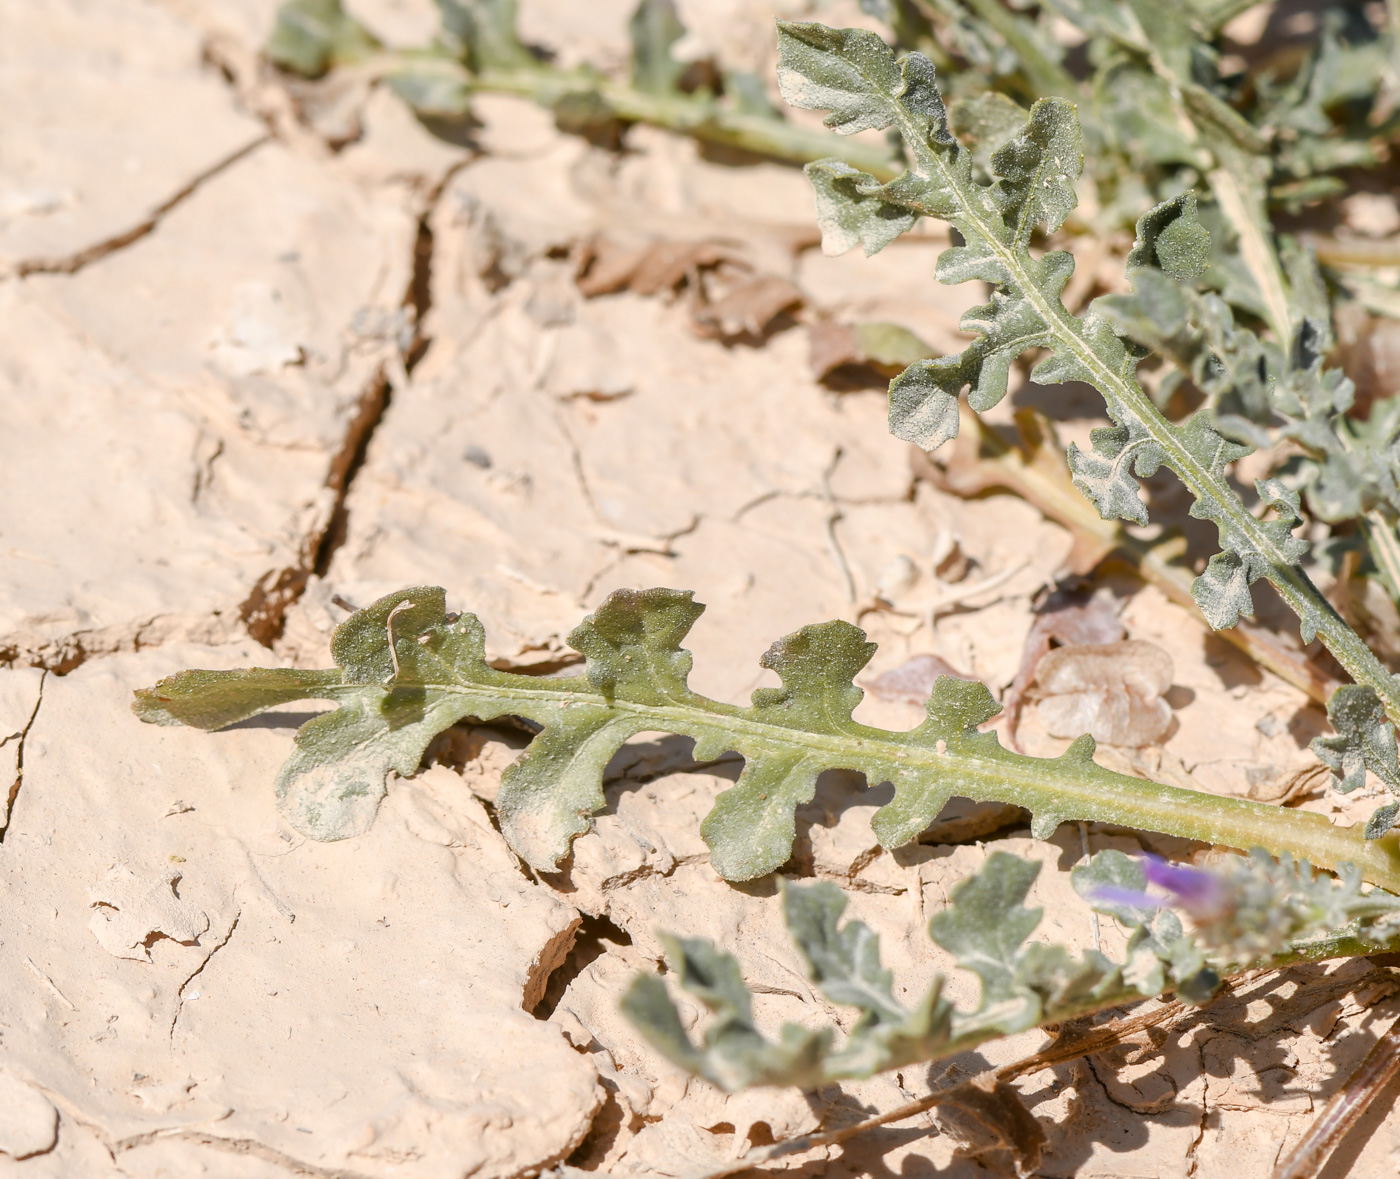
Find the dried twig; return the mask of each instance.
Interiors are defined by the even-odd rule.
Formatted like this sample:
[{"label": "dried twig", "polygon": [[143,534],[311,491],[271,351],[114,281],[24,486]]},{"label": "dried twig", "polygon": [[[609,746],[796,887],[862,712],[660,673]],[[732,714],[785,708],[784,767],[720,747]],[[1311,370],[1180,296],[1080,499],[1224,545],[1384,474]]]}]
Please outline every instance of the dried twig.
[{"label": "dried twig", "polygon": [[1359,1067],[1327,1104],[1289,1155],[1275,1169],[1272,1179],[1316,1179],[1333,1152],[1379,1094],[1400,1070],[1400,1019],[1397,1019],[1375,1045]]}]

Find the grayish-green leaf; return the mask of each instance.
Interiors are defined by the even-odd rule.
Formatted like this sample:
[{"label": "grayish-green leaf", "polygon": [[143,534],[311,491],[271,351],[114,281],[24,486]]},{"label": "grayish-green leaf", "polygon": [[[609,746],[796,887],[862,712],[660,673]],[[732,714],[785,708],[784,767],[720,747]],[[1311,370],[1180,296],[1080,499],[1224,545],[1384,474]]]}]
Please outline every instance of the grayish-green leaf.
[{"label": "grayish-green leaf", "polygon": [[1126,898],[1128,894],[1146,894],[1147,882],[1140,860],[1109,848],[1071,870],[1071,883],[1076,892],[1087,900],[1096,910],[1112,915],[1131,929],[1150,924],[1157,911],[1155,907],[1144,906]]},{"label": "grayish-green leaf", "polygon": [[460,120],[470,111],[471,89],[463,77],[439,68],[429,68],[433,63],[423,62],[415,68],[390,75],[386,80],[390,88],[420,116],[427,119]]},{"label": "grayish-green leaf", "polygon": [[[937,269],[939,281],[991,283],[992,300],[964,316],[961,327],[979,337],[961,356],[921,362],[913,375],[892,385],[890,427],[900,436],[929,446],[954,436],[954,398],[967,386],[972,409],[987,410],[1005,394],[1010,366],[1029,347],[1047,350],[1031,377],[1042,383],[1084,381],[1099,389],[1117,434],[1109,453],[1075,457],[1079,472],[1103,510],[1140,519],[1120,456],[1131,453],[1133,473],[1144,476],[1164,464],[1179,476],[1193,498],[1192,514],[1216,524],[1222,548],[1193,592],[1213,626],[1229,626],[1252,608],[1249,586],[1266,577],[1298,616],[1305,640],[1317,635],[1355,679],[1376,689],[1392,718],[1400,718],[1400,691],[1378,659],[1327,603],[1298,563],[1297,513],[1278,496],[1273,517],[1257,520],[1228,483],[1227,465],[1249,451],[1201,413],[1180,427],[1167,420],[1135,378],[1141,352],[1124,344],[1108,315],[1072,316],[1060,298],[1074,261],[1064,252],[1031,253],[1031,230],[1059,226],[1072,208],[1080,165],[1075,107],[1062,99],[1039,99],[1022,130],[992,155],[993,183],[978,183],[970,153],[950,135],[931,63],[915,52],[900,59],[872,33],[779,22],[784,94],[795,105],[831,109],[830,125],[847,130],[896,128],[904,142],[909,170],[883,186],[826,171],[817,180],[831,247],[883,245],[900,224],[895,210],[947,220],[964,242],[942,252]],[[1271,249],[1259,210],[1262,179],[1253,156],[1267,146],[1256,130],[1194,76],[1191,22],[1170,6],[1137,4],[1131,26],[1104,27],[1104,34],[1168,82],[1172,118],[1189,118],[1201,140],[1220,200],[1243,212],[1236,226],[1245,278],[1261,292],[1255,306],[1277,329],[1289,321],[1282,277],[1249,261]],[[1149,262],[1167,281],[1199,273],[1208,238],[1216,248],[1190,198],[1183,197],[1147,215],[1135,260],[1141,273]],[[1178,308],[1170,336],[1215,376],[1226,363],[1190,339]],[[1341,390],[1323,381],[1304,384],[1299,396],[1338,396]]]},{"label": "grayish-green leaf", "polygon": [[538,870],[555,871],[603,803],[602,772],[621,744],[638,732],[660,730],[691,736],[702,761],[735,750],[747,763],[739,781],[720,796],[701,828],[717,870],[731,880],[752,879],[779,868],[791,855],[796,807],[809,798],[822,771],[843,768],[895,786],[894,797],[873,818],[876,835],[889,848],[917,838],[952,796],[1014,803],[1032,811],[1035,831],[1048,836],[1059,822],[1080,819],[1132,824],[1210,842],[1227,842],[1244,824],[1251,842],[1332,864],[1354,859],[1375,879],[1400,881],[1400,875],[1382,848],[1369,855],[1358,834],[1332,827],[1324,817],[1166,787],[1111,773],[1093,763],[1093,742],[1084,738],[1056,760],[1025,757],[1002,748],[995,733],[978,730],[999,708],[985,685],[944,676],[935,683],[923,724],[905,733],[874,729],[852,719],[861,694],[853,682],[875,651],[861,631],[842,621],[807,627],[774,644],[762,661],[780,677],[781,687],[756,690],[748,708],[720,703],[696,694],[687,685],[692,656],[680,644],[702,609],[688,593],[662,589],[615,592],[570,635],[570,643],[587,657],[587,675],[555,680],[497,671],[486,664],[483,629],[473,615],[448,616],[442,589],[423,587],[394,593],[345,620],[331,640],[338,668],[321,672],[259,670],[181,673],[137,694],[136,711],[145,720],[216,728],[295,699],[322,697],[340,706],[304,725],[277,782],[278,804],[292,825],[315,838],[341,838],[365,830],[385,789],[387,774],[413,775],[434,735],[466,718],[525,717],[543,730],[503,778],[496,805],[501,828],[510,845]]},{"label": "grayish-green leaf", "polygon": [[1211,557],[1204,572],[1191,586],[1192,597],[1209,624],[1216,630],[1233,627],[1241,616],[1250,617],[1253,613],[1253,600],[1249,588],[1253,581],[1249,569],[1235,552],[1221,552]]},{"label": "grayish-green leaf", "polygon": [[1368,818],[1364,828],[1364,834],[1366,839],[1379,839],[1390,831],[1395,825],[1397,817],[1400,813],[1400,801],[1393,801],[1382,805],[1374,810]]},{"label": "grayish-green leaf", "polygon": [[1074,187],[1083,169],[1083,156],[1079,125],[1072,105],[1061,100],[1043,99],[1036,102],[1024,127],[992,155],[992,170],[1000,178],[990,191],[1008,224],[1016,227],[1016,246],[1028,241],[1032,230],[1039,227],[1050,233],[1058,230],[1079,202]]},{"label": "grayish-green leaf", "polygon": [[439,37],[445,48],[476,73],[494,69],[509,69],[532,65],[534,60],[517,35],[517,0],[436,0],[441,15],[441,29]]},{"label": "grayish-green leaf", "polygon": [[[928,929],[933,940],[956,957],[959,965],[977,974],[982,984],[981,1010],[1025,997],[1018,986],[1017,965],[1023,943],[1039,924],[1042,910],[1025,908],[1022,903],[1041,866],[998,851],[990,856],[981,873],[956,886],[951,894],[952,906],[932,918]],[[1027,1005],[1024,1026],[1031,1026],[1039,1014],[1037,1005]],[[1020,1016],[1010,1020],[1013,1025],[1022,1021]]]},{"label": "grayish-green leaf", "polygon": [[706,940],[660,935],[680,987],[703,1002],[715,1015],[699,1048],[691,1043],[660,979],[653,975],[639,975],[622,1001],[622,1009],[657,1048],[675,1063],[725,1089],[735,1090],[754,1084],[816,1085],[821,1080],[821,1062],[830,1042],[830,1030],[813,1031],[786,1023],[776,1043],[763,1036],[753,1023],[751,995],[743,982],[737,959],[718,951]]},{"label": "grayish-green leaf", "polygon": [[378,40],[343,8],[341,0],[289,0],[278,9],[276,23],[266,49],[269,59],[280,67],[310,77],[318,77],[334,66],[353,63],[375,51],[379,46]]},{"label": "grayish-green leaf", "polygon": [[687,65],[675,59],[671,49],[686,34],[673,0],[641,0],[628,25],[632,48],[632,81],[635,88],[645,93],[664,95],[675,93]]},{"label": "grayish-green leaf", "polygon": [[250,668],[231,673],[226,671],[185,671],[178,678],[178,689],[168,696],[163,694],[162,685],[138,693],[132,709],[142,721],[162,725],[185,725],[209,731],[220,729],[251,717],[281,704],[315,698],[338,699],[344,676],[339,669],[322,670]]},{"label": "grayish-green leaf", "polygon": [[806,165],[804,170],[813,187],[816,203],[816,218],[822,233],[823,253],[837,256],[860,244],[867,257],[875,254],[913,226],[918,215],[885,199],[885,187],[874,178],[839,160],[823,160]]},{"label": "grayish-green leaf", "polygon": [[1366,686],[1344,685],[1336,690],[1328,703],[1328,718],[1336,734],[1314,738],[1312,749],[1333,772],[1333,786],[1344,794],[1364,785],[1367,769],[1372,772],[1394,793],[1400,793],[1400,768],[1394,731],[1376,694]]},{"label": "grayish-green leaf", "polygon": [[783,98],[794,107],[830,110],[824,124],[846,135],[865,130],[882,130],[899,120],[910,120],[924,138],[946,144],[953,144],[931,61],[917,53],[896,62],[888,46],[874,33],[856,29],[835,30],[819,24],[779,21],[778,81]]},{"label": "grayish-green leaf", "polygon": [[1126,262],[1130,274],[1141,267],[1156,266],[1173,279],[1180,281],[1193,280],[1203,274],[1209,262],[1211,241],[1210,234],[1198,220],[1196,194],[1188,192],[1155,206],[1137,222],[1135,244]]},{"label": "grayish-green leaf", "polygon": [[996,91],[988,91],[972,97],[960,99],[949,106],[949,125],[952,132],[966,142],[970,142],[975,163],[985,172],[990,172],[994,153],[1023,129],[1027,121],[1028,111],[1006,95]]},{"label": "grayish-green leaf", "polygon": [[1092,450],[1088,454],[1071,442],[1067,452],[1067,459],[1074,483],[1093,503],[1103,519],[1124,518],[1146,526],[1148,522],[1146,506],[1139,496],[1140,486],[1132,475],[1132,467],[1135,457],[1144,456],[1151,444],[1149,440],[1130,441],[1130,431],[1125,427],[1095,428],[1091,433]]},{"label": "grayish-green leaf", "polygon": [[860,921],[841,921],[848,900],[834,884],[783,884],[783,910],[790,932],[823,999],[858,1012],[842,1044],[833,1027],[813,1029],[786,1023],[775,1041],[758,1031],[737,961],[701,940],[662,937],[681,987],[716,1013],[698,1045],[688,1036],[661,980],[648,973],[637,978],[623,1008],[658,1050],[686,1070],[731,1090],[757,1084],[817,1085],[919,1062],[936,1061],[1039,1023],[1060,1022],[1159,993],[1170,984],[1186,1002],[1205,1003],[1219,987],[1223,973],[1262,962],[1326,958],[1344,947],[1375,950],[1400,944],[1400,897],[1362,888],[1356,869],[1345,866],[1338,882],[1290,860],[1279,863],[1258,851],[1207,870],[1173,869],[1194,883],[1187,891],[1192,905],[1209,899],[1215,908],[1193,936],[1167,904],[1187,902],[1178,896],[1156,901],[1146,895],[1147,880],[1141,862],[1108,850],[1075,869],[1074,885],[1096,908],[1119,917],[1133,930],[1123,964],[1092,950],[1077,958],[1061,946],[1026,940],[1037,927],[1040,912],[1022,904],[1040,866],[994,852],[978,874],[952,888],[950,905],[930,921],[930,936],[983,981],[977,1007],[959,1010],[943,997],[940,977],[912,1010],[895,999],[892,973],[880,962],[878,937]]}]

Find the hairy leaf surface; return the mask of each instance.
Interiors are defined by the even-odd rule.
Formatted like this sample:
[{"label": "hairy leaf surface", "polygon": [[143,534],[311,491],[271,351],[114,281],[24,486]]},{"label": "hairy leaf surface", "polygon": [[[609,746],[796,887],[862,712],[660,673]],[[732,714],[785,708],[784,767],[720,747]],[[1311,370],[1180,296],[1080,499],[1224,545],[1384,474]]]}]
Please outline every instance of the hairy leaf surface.
[{"label": "hairy leaf surface", "polygon": [[[1076,205],[1075,184],[1081,171],[1080,133],[1073,103],[1048,97],[1035,102],[1022,128],[991,155],[991,183],[978,182],[971,153],[951,135],[931,61],[916,52],[899,59],[874,33],[779,21],[780,81],[785,98],[796,106],[831,110],[826,123],[843,132],[895,127],[904,141],[909,167],[888,184],[829,161],[809,165],[821,212],[825,248],[834,253],[858,243],[871,253],[884,246],[917,215],[947,220],[963,241],[940,254],[936,276],[945,284],[979,280],[993,285],[992,301],[965,314],[960,327],[978,337],[962,354],[917,362],[891,384],[890,429],[897,436],[932,449],[957,434],[957,400],[965,388],[973,410],[988,410],[1006,394],[1010,365],[1030,347],[1047,350],[1031,377],[1041,383],[1084,382],[1098,388],[1115,428],[1096,437],[1092,451],[1070,450],[1073,477],[1105,517],[1145,521],[1146,511],[1133,484],[1165,465],[1177,474],[1193,497],[1192,514],[1217,525],[1221,548],[1192,592],[1211,625],[1225,629],[1254,611],[1250,586],[1266,578],[1298,615],[1305,641],[1317,634],[1355,679],[1375,689],[1393,720],[1400,717],[1400,690],[1370,650],[1332,609],[1296,562],[1306,545],[1295,535],[1298,499],[1277,486],[1259,489],[1274,512],[1257,520],[1229,485],[1226,468],[1251,450],[1226,437],[1207,413],[1198,413],[1180,426],[1167,420],[1135,379],[1142,353],[1119,338],[1113,320],[1129,310],[1140,321],[1154,318],[1146,306],[1126,307],[1123,300],[1076,318],[1060,299],[1075,264],[1069,253],[1031,251],[1032,233],[1057,230]],[[1220,184],[1235,174],[1234,197],[1243,202],[1258,185],[1248,153],[1263,147],[1256,133],[1229,106],[1190,78],[1191,31],[1181,12],[1158,5],[1137,5],[1127,25],[1098,28],[1134,54],[1147,54],[1174,85],[1217,161]],[[1146,279],[1137,300],[1171,304],[1168,284],[1200,275],[1208,258],[1209,234],[1200,223],[1194,198],[1184,194],[1158,206],[1142,217],[1130,262],[1134,275],[1156,271],[1162,282]],[[1307,380],[1298,388],[1301,402],[1336,396],[1341,391]],[[1175,339],[1188,329],[1183,307],[1171,308],[1165,335]],[[1265,304],[1273,309],[1283,294],[1270,288]],[[1083,19],[1101,23],[1103,14],[1085,7]]]},{"label": "hairy leaf surface", "polygon": [[660,976],[639,974],[623,1002],[623,1010],[658,1050],[681,1067],[731,1091],[758,1083],[810,1086],[949,1056],[991,1039],[1157,994],[1170,984],[1187,1002],[1206,1003],[1226,971],[1273,960],[1321,959],[1346,948],[1372,952],[1400,941],[1400,898],[1376,890],[1362,891],[1355,871],[1345,872],[1340,883],[1289,861],[1280,864],[1259,852],[1212,872],[1160,864],[1154,875],[1179,884],[1188,899],[1207,893],[1216,899],[1214,923],[1192,936],[1168,905],[1186,903],[1180,896],[1150,896],[1144,861],[1106,850],[1073,870],[1074,887],[1095,909],[1118,918],[1132,933],[1122,964],[1092,950],[1078,957],[1063,947],[1030,940],[1042,913],[1022,904],[1041,866],[1002,852],[992,853],[979,873],[953,887],[949,905],[930,920],[929,936],[982,981],[977,1006],[960,1010],[943,997],[944,980],[937,976],[919,1004],[907,1009],[893,997],[893,976],[880,962],[878,937],[860,920],[841,921],[848,898],[832,883],[783,885],[783,908],[789,931],[808,967],[809,977],[827,1001],[859,1012],[842,1043],[833,1028],[785,1024],[774,1041],[757,1029],[738,961],[703,940],[663,936],[676,982],[715,1013],[699,1045],[691,1040]]},{"label": "hairy leaf surface", "polygon": [[276,785],[279,808],[293,827],[316,839],[339,839],[364,832],[385,792],[387,774],[413,775],[434,735],[467,718],[524,717],[542,729],[503,779],[497,801],[501,829],[513,848],[539,871],[555,871],[603,804],[602,773],[620,746],[638,732],[659,730],[691,736],[702,762],[736,750],[747,763],[737,783],[719,794],[701,829],[717,872],[731,880],[754,879],[783,865],[792,853],[796,808],[813,797],[817,775],[828,769],[856,770],[872,783],[892,782],[895,795],[872,820],[879,841],[891,849],[917,838],[953,796],[1013,803],[1031,810],[1035,834],[1047,838],[1062,821],[1085,819],[1132,825],[1216,843],[1249,842],[1329,865],[1351,860],[1363,865],[1370,879],[1400,883],[1400,855],[1395,838],[1369,843],[1315,815],[1167,787],[1113,773],[1093,763],[1093,739],[1083,737],[1058,759],[1035,759],[1005,750],[994,733],[978,731],[1000,708],[984,684],[947,677],[935,682],[922,725],[903,733],[861,725],[851,716],[862,694],[853,681],[876,651],[859,629],[841,620],[807,627],[774,643],[761,662],[778,675],[781,687],[757,689],[747,707],[712,701],[688,688],[691,656],[681,644],[703,609],[688,593],[666,589],[615,592],[573,631],[568,642],[587,658],[586,676],[552,680],[495,670],[486,662],[483,629],[474,615],[448,615],[442,588],[420,587],[391,594],[345,620],[331,639],[337,669],[184,671],[136,694],[135,711],[143,720],[215,729],[293,700],[318,697],[339,706],[303,725]]}]

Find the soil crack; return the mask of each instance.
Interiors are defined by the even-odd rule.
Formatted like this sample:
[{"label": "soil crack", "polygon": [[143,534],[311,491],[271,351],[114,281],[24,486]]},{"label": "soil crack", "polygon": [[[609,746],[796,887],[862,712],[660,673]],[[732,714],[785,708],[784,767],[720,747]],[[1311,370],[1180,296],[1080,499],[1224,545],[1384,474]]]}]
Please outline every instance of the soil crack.
[{"label": "soil crack", "polygon": [[216,954],[229,943],[241,919],[241,908],[235,912],[228,929],[220,940],[213,945],[196,968],[183,981],[177,991],[175,1012],[172,1017],[169,1034],[172,1045],[177,1024],[183,1009],[185,992],[190,983],[199,976]]},{"label": "soil crack", "polygon": [[34,705],[23,729],[0,742],[0,748],[12,741],[17,742],[15,779],[9,788],[6,798],[3,821],[0,825],[0,844],[2,844],[9,830],[15,804],[23,781],[25,745],[28,735],[36,720],[43,698],[44,687],[49,673],[46,669],[41,674]]},{"label": "soil crack", "polygon": [[248,156],[273,138],[270,133],[263,133],[200,172],[152,210],[146,219],[118,233],[67,256],[55,257],[40,257],[22,260],[15,264],[13,273],[20,278],[35,274],[53,274],[72,275],[90,265],[143,239],[153,232],[167,215],[192,196],[206,183]]},{"label": "soil crack", "polygon": [[292,1174],[320,1179],[373,1179],[368,1173],[337,1168],[322,1167],[294,1157],[252,1138],[225,1138],[205,1131],[189,1130],[162,1130],[148,1132],[108,1144],[107,1148],[115,1163],[117,1155],[156,1141],[174,1139],[192,1143],[230,1154],[252,1156],[269,1163],[283,1167]]},{"label": "soil crack", "polygon": [[330,463],[324,486],[332,492],[333,503],[324,528],[306,538],[299,565],[265,574],[240,607],[240,615],[251,637],[270,648],[284,631],[287,613],[301,597],[311,576],[325,577],[337,550],[345,543],[349,532],[348,496],[366,460],[373,437],[388,412],[395,392],[402,392],[433,341],[423,328],[432,306],[432,270],[436,245],[431,220],[451,179],[472,160],[468,158],[449,167],[424,196],[413,241],[412,269],[399,307],[407,314],[411,331],[397,343],[394,354],[381,365],[362,392],[356,413]]}]

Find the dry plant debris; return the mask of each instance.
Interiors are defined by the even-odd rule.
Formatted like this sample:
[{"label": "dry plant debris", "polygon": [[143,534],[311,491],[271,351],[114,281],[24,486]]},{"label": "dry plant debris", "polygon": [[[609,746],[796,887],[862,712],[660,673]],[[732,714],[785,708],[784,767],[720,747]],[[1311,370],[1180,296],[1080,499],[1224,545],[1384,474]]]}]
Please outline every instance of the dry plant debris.
[{"label": "dry plant debris", "polygon": [[1110,643],[1069,645],[1050,651],[1038,663],[1033,687],[1042,724],[1055,737],[1074,737],[1087,732],[1103,744],[1135,747],[1156,743],[1168,730],[1172,718],[1170,704],[1162,697],[1170,690],[1174,668],[1169,654],[1154,644],[1138,640],[1124,640]]}]

